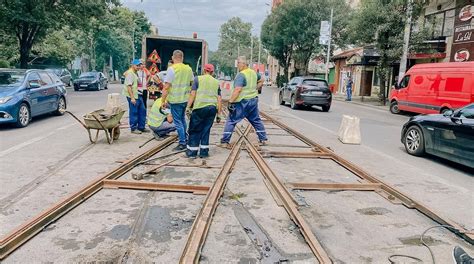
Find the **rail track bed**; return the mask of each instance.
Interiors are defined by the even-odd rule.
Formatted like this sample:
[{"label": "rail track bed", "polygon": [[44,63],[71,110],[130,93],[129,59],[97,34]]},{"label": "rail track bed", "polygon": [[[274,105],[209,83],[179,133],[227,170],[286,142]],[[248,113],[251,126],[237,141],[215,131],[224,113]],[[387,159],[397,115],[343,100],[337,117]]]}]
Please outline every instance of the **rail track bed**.
[{"label": "rail track bed", "polygon": [[[0,258],[3,263],[63,262],[168,263],[389,263],[389,258],[398,263],[418,263],[415,259],[400,255],[412,256],[426,263],[433,262],[429,250],[420,243],[420,234],[434,225],[445,225],[454,227],[430,229],[422,239],[434,253],[436,263],[451,263],[453,246],[460,245],[473,252],[474,234],[395,188],[275,119],[270,114],[262,113],[269,138],[269,144],[259,147],[254,131],[247,124],[239,125],[233,137],[231,148],[225,149],[212,146],[211,158],[189,160],[181,153],[171,152],[176,140],[175,135],[156,143],[153,147],[122,163],[115,169],[99,177],[81,189],[10,232],[0,240]],[[217,143],[223,129],[223,124],[214,124],[210,142]]]}]

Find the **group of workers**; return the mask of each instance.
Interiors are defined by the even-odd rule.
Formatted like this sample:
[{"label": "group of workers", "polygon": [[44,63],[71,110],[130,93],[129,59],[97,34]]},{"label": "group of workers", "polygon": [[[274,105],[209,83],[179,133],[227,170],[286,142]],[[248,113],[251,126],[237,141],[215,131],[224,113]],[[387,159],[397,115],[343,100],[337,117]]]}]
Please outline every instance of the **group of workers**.
[{"label": "group of workers", "polygon": [[[133,60],[131,67],[126,73],[123,92],[129,104],[129,120],[131,132],[137,134],[150,131],[145,127],[146,119],[150,129],[153,131],[155,139],[160,140],[168,136],[170,132],[177,131],[179,141],[174,150],[178,151],[186,150],[186,157],[193,158],[199,157],[204,158],[209,156],[209,139],[214,120],[219,124],[222,111],[222,99],[219,81],[213,77],[215,67],[211,64],[205,64],[203,68],[203,75],[195,77],[190,67],[184,63],[184,52],[175,49],[172,56],[172,63],[168,65],[161,92],[161,98],[157,98],[152,106],[147,119],[146,110],[146,102],[147,98],[145,94],[147,83],[158,76],[149,76],[142,62],[137,59]],[[221,140],[219,146],[228,147],[235,127],[240,121],[246,118],[254,128],[261,144],[265,144],[267,140],[265,129],[259,114],[257,88],[263,85],[263,78],[249,67],[245,57],[241,56],[237,59],[239,72],[235,79],[234,86],[228,104],[228,115]],[[189,115],[189,129],[187,129],[186,116]]]}]

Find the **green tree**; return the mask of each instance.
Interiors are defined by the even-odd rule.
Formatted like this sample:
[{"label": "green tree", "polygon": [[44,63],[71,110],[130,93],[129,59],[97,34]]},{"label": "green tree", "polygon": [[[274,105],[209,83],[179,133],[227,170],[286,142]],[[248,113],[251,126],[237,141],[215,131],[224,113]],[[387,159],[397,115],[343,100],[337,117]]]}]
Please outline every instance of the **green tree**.
[{"label": "green tree", "polygon": [[18,40],[19,45],[20,65],[21,68],[27,68],[29,55],[34,44],[43,39],[50,30],[59,29],[67,25],[79,28],[83,27],[91,17],[100,17],[112,5],[119,4],[118,0],[83,0],[79,2],[73,1],[49,0],[0,0],[0,27],[8,34],[15,35]]},{"label": "green tree", "polygon": [[285,2],[273,11],[271,15],[267,17],[262,26],[261,40],[264,46],[272,56],[276,58],[284,69],[285,76],[288,76],[288,70],[291,62],[294,61],[296,66],[301,65],[301,69],[298,69],[300,74],[306,74],[308,62],[313,55],[321,53],[325,47],[319,44],[320,26],[322,20],[329,20],[331,7],[334,10],[332,42],[333,46],[344,46],[347,42],[347,17],[350,10],[344,0],[290,0]]},{"label": "green tree", "polygon": [[[362,45],[374,45],[378,50],[380,57],[378,64],[379,69],[378,71],[380,82],[380,92],[379,96],[384,104],[387,96],[386,91],[387,80],[390,70],[390,65],[394,62],[399,60],[402,53],[404,28],[407,17],[406,12],[408,5],[408,0],[364,0],[351,18],[350,28],[351,38],[355,44]],[[412,14],[414,22],[419,16],[423,8],[423,1],[414,1]],[[421,42],[421,38],[420,34],[413,34],[412,37],[417,39],[417,43]],[[423,29],[418,32],[424,33]]]},{"label": "green tree", "polygon": [[30,57],[32,56],[44,58],[49,59],[47,60],[56,65],[65,66],[73,60],[79,54],[76,48],[76,41],[73,36],[78,33],[77,32],[67,27],[60,30],[50,30],[46,35],[42,41],[32,48]]}]

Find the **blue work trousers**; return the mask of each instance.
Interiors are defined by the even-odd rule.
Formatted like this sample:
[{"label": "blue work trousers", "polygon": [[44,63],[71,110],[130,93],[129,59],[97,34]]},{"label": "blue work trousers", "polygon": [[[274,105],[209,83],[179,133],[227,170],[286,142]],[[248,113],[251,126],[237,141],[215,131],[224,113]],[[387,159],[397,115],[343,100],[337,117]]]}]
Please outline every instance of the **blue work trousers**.
[{"label": "blue work trousers", "polygon": [[352,93],[352,87],[348,87],[346,88],[347,96],[347,101],[351,101]]},{"label": "blue work trousers", "polygon": [[258,98],[254,98],[248,100],[244,99],[237,103],[235,103],[235,109],[228,117],[225,124],[223,136],[221,140],[222,143],[229,143],[236,124],[245,118],[249,121],[254,128],[259,139],[259,141],[266,141],[267,137],[263,123],[259,115],[258,102]]},{"label": "blue work trousers", "polygon": [[180,145],[186,145],[187,140],[186,133],[186,125],[185,112],[187,104],[188,103],[183,103],[171,104],[170,102],[169,106],[170,105],[171,112],[173,119],[173,123],[175,124],[178,135]]},{"label": "blue work trousers", "polygon": [[209,106],[193,110],[191,115],[188,132],[189,136],[188,146],[187,147],[191,156],[196,156],[199,149],[200,155],[207,156],[209,151],[209,142],[210,132],[215,118],[217,113],[217,108],[214,106]]},{"label": "blue work trousers", "polygon": [[170,123],[165,120],[159,127],[149,126],[150,128],[157,136],[162,137],[166,136],[167,135],[171,132],[176,131],[176,128],[174,124],[172,123]]},{"label": "blue work trousers", "polygon": [[143,101],[141,96],[139,96],[136,100],[135,104],[132,103],[130,98],[128,96],[127,99],[129,106],[129,123],[131,131],[133,131],[137,129],[141,131],[145,129],[146,117],[146,109],[144,106]]}]

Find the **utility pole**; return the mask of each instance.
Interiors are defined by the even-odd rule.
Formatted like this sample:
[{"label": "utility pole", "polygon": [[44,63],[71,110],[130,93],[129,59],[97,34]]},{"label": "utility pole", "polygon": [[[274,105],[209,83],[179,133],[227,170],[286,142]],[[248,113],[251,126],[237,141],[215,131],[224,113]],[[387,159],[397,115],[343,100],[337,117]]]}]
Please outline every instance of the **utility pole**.
[{"label": "utility pole", "polygon": [[330,53],[331,43],[332,28],[333,14],[333,10],[331,7],[330,23],[328,44],[327,51],[326,65],[325,80],[329,82],[328,78],[329,68]]},{"label": "utility pole", "polygon": [[253,64],[253,37],[251,34],[251,45],[250,60],[250,68],[252,68]]},{"label": "utility pole", "polygon": [[[260,68],[260,64],[261,48],[261,42],[259,38],[258,47],[258,67],[257,65],[259,71]],[[260,74],[262,74],[261,72]]]},{"label": "utility pole", "polygon": [[400,68],[399,72],[398,81],[400,81],[403,77],[406,71],[408,52],[410,36],[411,31],[412,11],[413,0],[409,0],[407,5],[407,19],[405,24],[404,33],[404,38],[403,51],[402,56],[400,62]]}]

